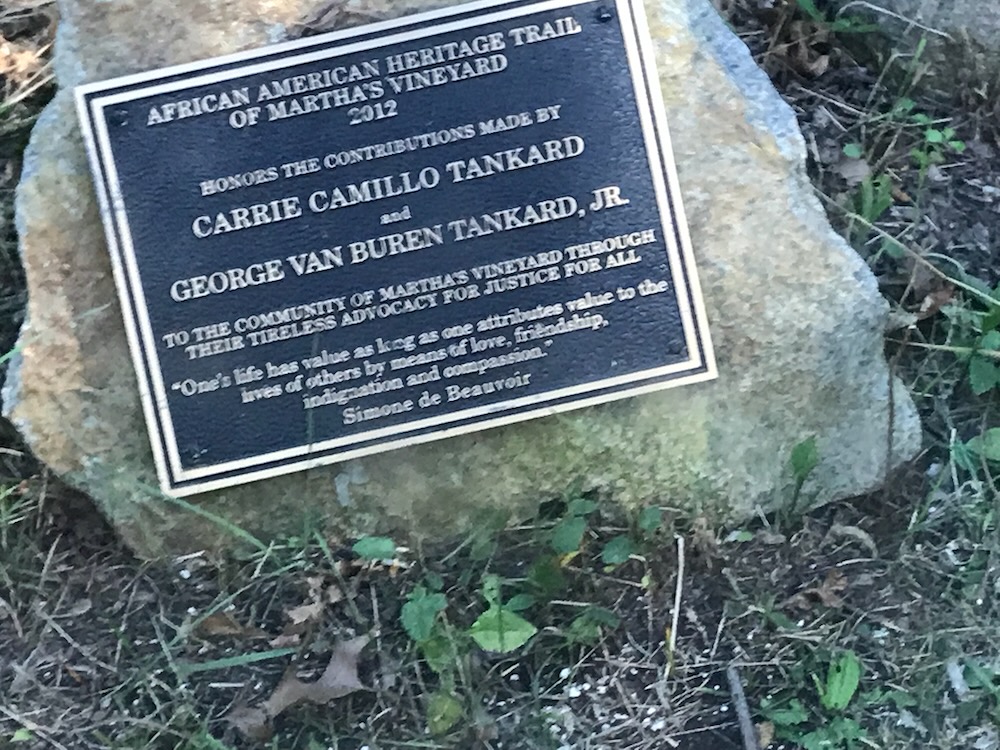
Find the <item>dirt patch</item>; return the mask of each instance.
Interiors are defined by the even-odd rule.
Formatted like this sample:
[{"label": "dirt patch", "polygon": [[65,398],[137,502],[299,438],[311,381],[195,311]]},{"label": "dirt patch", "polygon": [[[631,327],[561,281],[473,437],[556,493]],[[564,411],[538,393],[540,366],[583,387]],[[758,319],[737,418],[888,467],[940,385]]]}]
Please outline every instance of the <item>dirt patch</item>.
[{"label": "dirt patch", "polygon": [[[838,28],[811,3],[776,0],[727,0],[727,16],[799,116],[816,187],[834,223],[868,259],[904,324],[890,335],[892,363],[913,391],[927,426],[927,451],[913,466],[890,478],[885,491],[792,518],[779,513],[733,529],[713,529],[666,514],[654,524],[556,503],[522,525],[499,524],[451,545],[389,551],[381,561],[360,557],[351,540],[331,539],[312,527],[239,560],[194,555],[163,566],[144,565],[123,549],[86,499],[62,487],[33,462],[11,433],[0,428],[0,747],[220,749],[258,746],[232,718],[238,708],[259,709],[282,683],[319,679],[338,645],[363,634],[371,637],[358,662],[363,686],[323,706],[298,701],[270,722],[271,746],[293,748],[589,748],[719,750],[744,747],[727,669],[734,666],[761,743],[773,748],[987,749],[999,747],[1000,662],[995,639],[1000,578],[1000,511],[992,463],[966,446],[997,420],[995,391],[978,398],[970,389],[959,321],[973,306],[961,282],[999,283],[1000,157],[989,117],[921,94],[919,60],[898,59],[899,71],[868,70],[852,56],[861,27]],[[0,342],[13,341],[24,300],[9,220],[0,241]],[[490,581],[499,587],[493,621],[515,614],[535,630],[525,643],[505,654],[486,650],[470,634],[490,608]],[[7,40],[43,49],[50,33],[44,5],[24,15],[0,10],[0,31]],[[44,85],[0,118],[21,143],[46,94]],[[0,215],[9,217],[20,147],[0,162]],[[413,637],[412,604],[431,609],[427,641]]]}]

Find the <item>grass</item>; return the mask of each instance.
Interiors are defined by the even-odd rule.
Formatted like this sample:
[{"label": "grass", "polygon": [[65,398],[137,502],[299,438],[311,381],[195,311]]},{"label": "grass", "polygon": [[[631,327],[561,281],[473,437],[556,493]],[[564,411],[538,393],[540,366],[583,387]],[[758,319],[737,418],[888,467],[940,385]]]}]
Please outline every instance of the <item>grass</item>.
[{"label": "grass", "polygon": [[[812,176],[833,221],[876,272],[900,326],[890,336],[890,361],[912,391],[926,423],[925,453],[874,495],[800,514],[787,512],[726,529],[654,512],[626,519],[593,498],[568,497],[515,525],[499,519],[468,538],[400,548],[390,539],[369,539],[345,546],[316,528],[268,544],[229,527],[249,545],[243,557],[192,556],[154,567],[131,558],[86,502],[43,472],[4,426],[0,454],[0,748],[226,750],[241,748],[588,748],[720,750],[743,747],[728,670],[733,666],[758,735],[774,748],[981,750],[1000,744],[1000,498],[996,457],[979,437],[998,424],[996,387],[980,361],[995,359],[997,268],[963,228],[996,225],[988,188],[1000,175],[978,113],[952,110],[920,92],[921,60],[895,56],[875,75],[856,67],[837,35],[868,33],[859,22],[835,27],[821,3],[777,4],[774,13],[731,2],[733,17],[800,117],[809,144]],[[324,706],[298,700],[265,726],[272,736],[252,743],[232,721],[234,708],[259,708],[289,678],[320,680],[339,645],[363,633],[371,636],[358,664],[363,685]],[[25,299],[10,217],[17,152],[0,160],[0,351],[8,350]],[[46,94],[44,86],[0,107],[0,131],[10,128],[18,149]],[[808,505],[801,489],[815,456],[807,440],[788,459],[797,490],[789,505]],[[42,63],[21,93],[45,79]]]}]

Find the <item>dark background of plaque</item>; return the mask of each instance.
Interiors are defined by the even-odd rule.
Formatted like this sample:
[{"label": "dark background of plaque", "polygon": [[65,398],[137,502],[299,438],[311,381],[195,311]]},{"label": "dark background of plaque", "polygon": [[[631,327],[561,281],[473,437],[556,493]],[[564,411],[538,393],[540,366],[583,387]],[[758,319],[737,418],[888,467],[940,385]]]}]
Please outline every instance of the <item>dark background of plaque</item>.
[{"label": "dark background of plaque", "polygon": [[[598,2],[433,37],[426,44],[577,14],[586,34],[508,50],[509,68],[503,74],[402,95],[399,116],[371,126],[347,126],[347,107],[235,132],[220,114],[145,128],[148,106],[189,96],[178,92],[116,106],[108,125],[155,337],[196,324],[220,321],[441,273],[654,226],[661,243],[641,248],[644,262],[590,279],[586,275],[470,302],[274,344],[252,350],[187,361],[181,349],[158,351],[166,385],[185,378],[206,379],[251,363],[294,361],[322,350],[352,349],[380,336],[387,339],[565,299],[619,285],[636,285],[646,279],[670,278],[632,84],[625,62],[619,23],[597,21]],[[592,187],[618,182],[632,205],[577,221],[573,219],[475,240],[447,244],[396,257],[179,304],[168,299],[173,280],[278,257],[358,240],[572,193],[583,206]],[[558,337],[545,358],[447,382],[461,387],[521,371],[533,373],[532,385],[513,394],[522,397],[683,361],[686,357],[675,301],[665,294],[599,309],[612,323],[605,330]],[[294,397],[241,405],[236,387],[191,399],[167,393],[182,462],[186,468],[202,467],[374,429],[370,422],[344,427],[338,405],[303,411]],[[551,104],[563,104],[564,120],[267,184],[201,199],[197,183],[207,179],[521,111],[532,111],[542,100],[531,84],[544,71]],[[431,163],[443,172],[442,186],[402,198],[346,208],[245,231],[198,240],[189,227],[193,217],[295,194],[305,199],[311,192],[375,176],[413,172]],[[449,186],[444,164],[454,158],[493,152],[574,134],[585,137],[586,154],[563,162]],[[418,386],[351,403],[364,407],[419,397],[428,387]],[[238,80],[253,90],[263,82],[321,68],[315,63]],[[380,226],[379,216],[409,204],[415,218],[408,223]],[[424,45],[410,42],[341,58],[356,62]],[[414,420],[414,413],[381,418],[374,426],[381,429]],[[507,400],[503,394],[459,402],[462,409]],[[447,403],[418,412],[423,419],[454,411]],[[235,81],[191,90],[205,92],[238,87]],[[439,428],[427,427],[406,434],[430,433]],[[476,422],[465,418],[443,427]],[[366,377],[340,387],[368,382]],[[615,175],[603,174],[613,164]]]},{"label": "dark background of plaque", "polygon": [[[950,427],[964,439],[997,422],[997,398],[974,398],[951,354],[912,352],[899,361],[900,373],[910,384],[918,377],[936,377],[939,386],[919,400],[932,444],[911,475],[895,480],[887,492],[817,510],[780,536],[761,523],[749,527],[751,542],[725,541],[729,530],[679,526],[689,543],[686,613],[679,634],[678,678],[709,689],[674,693],[696,733],[678,738],[681,750],[716,750],[740,747],[730,712],[719,711],[729,697],[711,689],[725,684],[721,661],[688,670],[686,660],[696,658],[721,615],[727,615],[720,643],[754,664],[741,672],[755,721],[761,701],[780,684],[811,708],[817,701],[808,668],[830,648],[854,648],[866,661],[862,685],[895,683],[919,702],[908,711],[931,726],[927,737],[899,724],[895,705],[852,705],[851,710],[887,750],[965,750],[993,730],[988,705],[974,700],[976,714],[945,735],[960,705],[949,701],[941,669],[946,658],[995,654],[997,605],[992,597],[976,607],[964,589],[1000,551],[985,521],[994,507],[989,492],[932,492],[938,483],[923,471],[945,461]],[[0,748],[20,726],[17,717],[39,723],[49,737],[74,750],[130,750],[140,746],[214,750],[201,733],[206,725],[221,738],[224,729],[218,719],[232,694],[206,686],[231,679],[273,688],[288,660],[281,659],[206,673],[192,692],[154,693],[153,672],[171,669],[163,650],[190,607],[239,592],[242,617],[247,602],[266,602],[276,628],[286,621],[282,610],[302,603],[307,586],[303,579],[323,554],[312,545],[303,548],[296,568],[255,577],[255,589],[244,589],[254,575],[211,560],[184,579],[180,567],[142,564],[121,547],[86,498],[69,490],[28,455],[8,424],[0,419],[0,483],[17,490],[0,501],[0,567],[0,595],[14,607],[17,623],[0,610],[0,705],[15,714],[0,713]],[[843,104],[872,117],[893,93],[877,80],[879,73],[854,64],[843,48],[811,27],[790,29],[787,5],[763,10],[755,0],[728,1],[734,22],[797,113],[808,138],[834,153],[853,136],[819,114],[825,105],[848,125]],[[665,586],[647,595],[620,596],[632,587],[596,585],[588,574],[570,595],[615,607],[624,625],[604,642],[600,653],[559,654],[531,652],[518,660],[528,671],[515,683],[501,675],[512,662],[476,663],[477,685],[487,717],[504,717],[501,728],[539,704],[524,685],[556,686],[558,670],[571,665],[582,672],[573,682],[581,689],[604,669],[604,647],[625,679],[638,664],[622,647],[653,647],[663,634],[648,635],[647,622],[668,623],[675,562],[669,541],[651,559]],[[986,108],[958,108],[934,96],[919,95],[919,107],[953,123],[970,149],[947,167],[953,181],[924,185],[926,200],[917,228],[983,280],[998,282],[996,256],[979,252],[973,240],[977,226],[992,226],[997,213],[974,184],[1000,185],[1000,166],[992,116]],[[295,738],[330,728],[349,735],[393,698],[392,711],[374,720],[384,737],[424,740],[420,687],[406,669],[392,670],[398,659],[410,659],[391,614],[420,571],[393,576],[386,571],[361,580],[359,607],[367,614],[375,591],[383,613],[381,647],[365,654],[366,678],[386,672],[401,676],[395,688],[289,714],[282,727]],[[0,353],[12,346],[25,296],[11,223],[12,193],[20,167],[20,146],[0,156]],[[648,705],[591,690],[569,705],[582,736],[601,731],[587,708],[632,711],[640,718]],[[217,636],[178,645],[171,658],[197,652],[200,660],[252,654],[268,649],[264,642]],[[17,44],[38,50],[47,42],[44,4],[11,20],[0,10],[0,32]],[[51,94],[50,88],[0,116],[2,145],[24,144],[31,122]],[[810,609],[792,609],[788,597],[822,584],[829,570],[847,571],[843,608],[827,608],[813,598]],[[798,35],[806,34],[809,55],[833,53],[831,70],[816,78],[797,71]],[[423,549],[421,565],[458,581],[463,573],[448,549]],[[321,660],[326,638],[348,635],[338,609],[327,613],[310,659]],[[880,279],[894,302],[909,276],[906,264],[888,264]],[[783,613],[804,622],[803,631],[824,642],[785,637],[774,619]],[[845,192],[843,179],[812,161],[813,175],[826,194]],[[515,565],[523,537],[504,536],[495,560]],[[128,650],[114,633],[123,625],[119,604],[134,595],[135,615],[127,622]],[[872,638],[872,612],[896,628],[884,642]],[[932,340],[947,333],[947,321],[939,315],[923,324]],[[876,546],[878,555],[856,538],[838,535],[844,528],[862,530]],[[14,664],[29,678],[25,691],[12,696]],[[895,166],[909,162],[910,142],[903,142],[891,157]],[[124,653],[118,674],[105,672],[94,661],[113,662]],[[648,750],[649,745],[633,732],[627,750]],[[948,553],[968,556],[964,571],[948,562]],[[476,725],[469,721],[463,747],[476,742]],[[84,653],[47,624],[50,616]],[[457,593],[474,601],[473,586],[460,584]],[[916,183],[904,168],[900,176],[909,191]],[[699,730],[721,724],[725,737]]]}]

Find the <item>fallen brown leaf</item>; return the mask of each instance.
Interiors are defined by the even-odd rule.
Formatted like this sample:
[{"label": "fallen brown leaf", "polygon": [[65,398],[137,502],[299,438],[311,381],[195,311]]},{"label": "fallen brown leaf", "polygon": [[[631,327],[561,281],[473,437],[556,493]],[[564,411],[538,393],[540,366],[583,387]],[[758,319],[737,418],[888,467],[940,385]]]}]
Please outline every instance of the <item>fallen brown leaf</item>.
[{"label": "fallen brown leaf", "polygon": [[44,63],[37,50],[23,47],[7,40],[0,36],[0,75],[19,86],[23,84],[40,70]]},{"label": "fallen brown leaf", "polygon": [[226,718],[235,728],[250,739],[265,740],[271,736],[271,722],[284,711],[300,703],[324,704],[365,688],[357,673],[359,655],[369,641],[369,636],[360,636],[336,646],[327,665],[319,679],[313,682],[304,682],[291,671],[287,672],[270,697],[257,707],[242,707],[233,710]]},{"label": "fallen brown leaf", "polygon": [[273,648],[279,648],[294,647],[299,645],[301,641],[301,635],[297,633],[293,633],[289,634],[282,634],[275,637],[268,641],[269,645]]},{"label": "fallen brown leaf", "polygon": [[270,718],[262,707],[253,707],[243,706],[235,708],[226,715],[226,720],[239,732],[249,739],[259,742],[266,742],[271,738],[273,731]]},{"label": "fallen brown leaf", "polygon": [[838,608],[844,605],[844,601],[840,594],[847,589],[848,583],[845,574],[836,567],[829,571],[821,584],[804,589],[790,597],[784,602],[783,606],[788,606],[803,610],[812,609],[817,599],[827,608]]},{"label": "fallen brown leaf", "polygon": [[326,589],[326,601],[330,604],[335,604],[344,599],[344,594],[340,587],[335,584],[330,584]]},{"label": "fallen brown leaf", "polygon": [[851,525],[833,524],[829,530],[828,534],[828,538],[837,537],[847,537],[858,542],[868,550],[874,558],[878,558],[878,548],[872,536],[862,529],[856,526]]},{"label": "fallen brown leaf", "polygon": [[917,315],[919,320],[927,319],[934,316],[946,305],[954,298],[955,290],[954,285],[949,282],[945,282],[940,289],[926,294],[921,303]]},{"label": "fallen brown leaf", "polygon": [[913,204],[913,198],[904,190],[900,187],[894,184],[892,187],[892,197],[898,202],[908,204]]},{"label": "fallen brown leaf", "polygon": [[833,165],[832,171],[842,177],[846,182],[849,187],[854,187],[862,183],[871,173],[871,168],[865,159],[846,157],[840,159],[837,164]]},{"label": "fallen brown leaf", "polygon": [[756,724],[756,729],[758,737],[758,745],[762,748],[767,748],[773,743],[775,736],[775,726],[770,720]]},{"label": "fallen brown leaf", "polygon": [[294,626],[300,626],[319,620],[322,614],[324,606],[323,602],[319,601],[315,601],[292,608],[286,611],[286,615]]},{"label": "fallen brown leaf", "polygon": [[326,585],[323,576],[314,576],[305,578],[308,588],[307,601],[299,606],[286,610],[286,615],[291,622],[285,629],[283,635],[291,635],[304,632],[309,625],[320,620],[327,603],[333,604],[343,599],[343,594],[340,588],[334,584]]},{"label": "fallen brown leaf", "polygon": [[199,636],[208,637],[230,636],[246,638],[257,638],[267,636],[264,632],[254,627],[247,627],[241,624],[230,614],[226,612],[215,612],[208,616],[197,625],[195,631]]}]

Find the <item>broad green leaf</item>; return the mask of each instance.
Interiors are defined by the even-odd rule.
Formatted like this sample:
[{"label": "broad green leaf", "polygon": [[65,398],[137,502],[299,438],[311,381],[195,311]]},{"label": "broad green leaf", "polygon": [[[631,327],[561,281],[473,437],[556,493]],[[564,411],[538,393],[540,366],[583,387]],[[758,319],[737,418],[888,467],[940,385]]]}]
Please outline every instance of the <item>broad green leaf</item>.
[{"label": "broad green leaf", "polygon": [[830,710],[841,711],[848,705],[856,692],[860,683],[861,669],[861,663],[854,651],[847,651],[830,662],[826,682],[821,695],[821,701],[824,707]]},{"label": "broad green leaf", "polygon": [[427,721],[428,731],[434,735],[441,735],[446,733],[460,721],[464,714],[461,702],[454,696],[447,692],[439,691],[429,697],[427,705]]},{"label": "broad green leaf", "polygon": [[571,501],[568,505],[566,515],[571,516],[582,516],[590,514],[597,510],[598,506],[596,502],[580,498],[578,498]]},{"label": "broad green leaf", "polygon": [[484,650],[499,653],[508,653],[519,648],[528,642],[537,631],[536,627],[526,620],[510,610],[497,606],[492,606],[475,621],[468,632],[475,642]]},{"label": "broad green leaf", "polygon": [[892,112],[893,115],[900,115],[907,114],[915,108],[916,103],[912,98],[904,97],[898,100],[894,106]]},{"label": "broad green leaf", "polygon": [[557,557],[550,555],[539,558],[531,567],[528,573],[528,581],[543,596],[549,598],[566,589],[566,578],[561,566]]},{"label": "broad green leaf", "polygon": [[728,543],[734,542],[739,543],[751,542],[754,538],[753,533],[746,530],[740,529],[731,531],[725,538],[724,541]]},{"label": "broad green leaf", "polygon": [[386,537],[363,537],[356,542],[352,548],[355,554],[364,559],[371,561],[375,561],[392,559],[395,556],[396,548],[395,542],[391,539]]},{"label": "broad green leaf", "polygon": [[987,430],[981,435],[973,438],[965,444],[967,450],[989,461],[1000,462],[1000,428],[992,428]]},{"label": "broad green leaf", "polygon": [[661,526],[663,518],[662,510],[654,505],[643,509],[639,515],[638,524],[639,529],[645,532],[650,533],[657,531]]},{"label": "broad green leaf", "polygon": [[995,684],[997,675],[995,671],[986,669],[975,659],[970,658],[965,661],[965,677],[970,687],[975,688],[984,688],[993,693],[998,693],[998,689]]},{"label": "broad green leaf", "polygon": [[610,540],[604,547],[601,553],[601,559],[607,565],[619,565],[628,561],[633,552],[633,546],[631,541],[627,536],[621,535]]},{"label": "broad green leaf", "polygon": [[595,606],[589,606],[581,616],[586,617],[598,624],[610,628],[617,628],[620,624],[620,618],[612,611],[603,607]]},{"label": "broad green leaf", "polygon": [[[986,350],[996,351],[1000,350],[1000,331],[994,330],[989,330],[982,338],[980,342],[980,348]],[[984,325],[988,322],[986,317],[984,319]]]},{"label": "broad green leaf", "polygon": [[808,712],[799,699],[791,699],[783,708],[773,709],[764,709],[764,715],[778,726],[793,726],[801,724],[808,720],[809,716]]},{"label": "broad green leaf", "polygon": [[[1000,349],[1000,346],[986,346],[989,333],[997,332],[996,330],[1000,324],[1000,306],[991,306],[989,311],[980,320],[981,331],[988,332],[980,344],[985,348],[989,348],[995,350]],[[996,295],[996,292],[991,292],[991,297]]]},{"label": "broad green leaf", "polygon": [[800,484],[805,482],[808,477],[816,467],[819,461],[816,438],[813,436],[797,444],[792,450],[790,461],[791,466],[796,483]]},{"label": "broad green leaf", "polygon": [[403,606],[401,612],[401,623],[411,639],[417,642],[425,641],[431,636],[438,614],[447,607],[447,597],[441,593],[430,593],[422,586],[417,586]]},{"label": "broad green leaf", "polygon": [[521,612],[535,605],[535,599],[532,595],[522,593],[514,596],[504,604],[505,608],[513,612]]},{"label": "broad green leaf", "polygon": [[563,634],[569,643],[579,643],[593,645],[600,640],[603,628],[613,629],[619,626],[620,620],[615,613],[602,607],[593,606],[588,608],[574,619],[565,630]]},{"label": "broad green leaf", "polygon": [[945,141],[945,136],[943,132],[934,128],[928,128],[925,132],[925,139],[930,143],[941,143]]},{"label": "broad green leaf", "polygon": [[981,356],[973,355],[969,361],[969,382],[975,394],[982,395],[988,392],[1000,383],[1000,369],[993,361]]},{"label": "broad green leaf", "polygon": [[575,618],[567,627],[563,633],[566,640],[571,644],[593,645],[600,641],[601,633],[600,626],[595,622],[584,615],[580,615]]},{"label": "broad green leaf", "polygon": [[572,516],[563,519],[553,528],[551,543],[552,549],[559,554],[565,554],[579,550],[588,521],[582,516]]},{"label": "broad green leaf", "polygon": [[21,727],[15,731],[10,740],[13,743],[28,742],[34,740],[34,736],[31,731],[23,727]]},{"label": "broad green leaf", "polygon": [[438,626],[432,633],[430,637],[419,644],[421,652],[429,668],[437,674],[446,674],[455,668],[457,653],[456,645],[450,636]]},{"label": "broad green leaf", "polygon": [[849,158],[860,159],[865,155],[860,144],[856,143],[848,143],[843,146],[843,154]]}]

